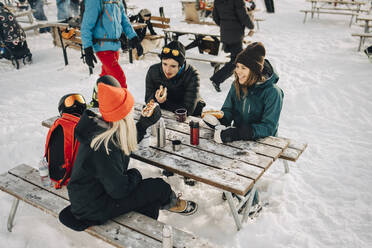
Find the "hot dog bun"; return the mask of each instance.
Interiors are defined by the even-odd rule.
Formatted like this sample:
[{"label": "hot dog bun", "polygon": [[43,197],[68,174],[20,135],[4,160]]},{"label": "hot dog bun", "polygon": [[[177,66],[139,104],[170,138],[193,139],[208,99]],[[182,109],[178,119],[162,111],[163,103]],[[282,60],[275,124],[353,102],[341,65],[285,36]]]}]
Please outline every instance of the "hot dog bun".
[{"label": "hot dog bun", "polygon": [[151,99],[142,110],[141,114],[143,115],[141,116],[147,117],[151,117],[153,113],[155,108],[158,104],[152,99]]},{"label": "hot dog bun", "polygon": [[160,89],[160,95],[159,93],[160,97],[164,97],[162,96],[167,95],[167,88],[165,87],[162,86],[164,85],[160,85],[159,91]]},{"label": "hot dog bun", "polygon": [[208,111],[203,111],[201,115],[201,116],[203,119],[206,114],[210,114],[214,116],[218,119],[220,119],[224,116],[224,112],[219,110],[206,110]]}]

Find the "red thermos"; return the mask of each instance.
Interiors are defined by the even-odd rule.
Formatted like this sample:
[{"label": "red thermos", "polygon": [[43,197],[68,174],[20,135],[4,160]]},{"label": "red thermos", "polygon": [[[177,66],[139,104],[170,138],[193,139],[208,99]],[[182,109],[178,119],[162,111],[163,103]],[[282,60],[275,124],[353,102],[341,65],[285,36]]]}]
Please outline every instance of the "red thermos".
[{"label": "red thermos", "polygon": [[199,143],[199,124],[198,122],[190,121],[189,125],[190,127],[190,144],[194,145],[198,145]]}]

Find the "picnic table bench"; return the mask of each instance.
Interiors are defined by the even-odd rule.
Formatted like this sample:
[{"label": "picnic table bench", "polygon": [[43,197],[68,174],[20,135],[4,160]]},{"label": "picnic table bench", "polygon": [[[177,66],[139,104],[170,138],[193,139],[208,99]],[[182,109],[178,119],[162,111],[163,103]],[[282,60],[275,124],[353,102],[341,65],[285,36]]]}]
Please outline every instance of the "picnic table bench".
[{"label": "picnic table bench", "polygon": [[[8,219],[7,227],[9,232],[12,231],[14,219],[18,207],[19,199],[53,216],[58,218],[59,212],[70,204],[66,187],[60,189],[56,189],[52,187],[46,187],[42,185],[38,171],[30,166],[25,164],[21,164],[10,170],[6,173],[0,175],[0,189],[5,192],[15,197],[12,206]],[[165,224],[156,220],[135,212],[131,212],[108,221],[104,225],[91,226],[84,231],[116,247],[123,248],[131,247],[135,248],[152,247],[162,248],[162,244],[163,228]],[[173,234],[173,247],[177,247],[182,248],[187,247],[192,248],[194,247],[207,248],[217,247],[212,245],[207,241],[173,227],[172,236]]]},{"label": "picnic table bench", "polygon": [[360,51],[364,43],[367,38],[372,38],[372,33],[352,33],[352,36],[359,37],[360,39],[358,49],[358,51]]},{"label": "picnic table bench", "polygon": [[342,15],[351,16],[349,27],[352,24],[354,17],[358,16],[359,12],[365,11],[361,9],[361,6],[365,5],[365,2],[360,1],[340,0],[308,0],[306,1],[311,3],[311,9],[309,10],[300,10],[300,12],[304,12],[305,16],[303,22],[304,24],[306,21],[307,13],[311,13],[311,17],[312,19],[315,13],[318,15],[318,19],[319,18],[319,14],[327,14]]},{"label": "picnic table bench", "polygon": [[[33,10],[26,10],[18,11],[14,9],[10,9],[13,14],[24,31],[34,30],[35,33],[38,33],[39,23],[35,21],[33,15],[31,14],[35,11]],[[27,19],[22,19],[22,17],[27,17]]]},{"label": "picnic table bench", "polygon": [[313,19],[313,15],[315,12],[318,16],[318,20],[319,18],[319,14],[329,14],[342,15],[346,15],[351,16],[350,23],[349,21],[349,26],[351,26],[354,18],[356,16],[358,16],[358,14],[354,12],[349,12],[331,11],[322,11],[318,9],[316,10],[300,10],[300,12],[304,12],[305,14],[305,16],[303,22],[304,23],[306,22],[307,14],[310,13],[311,13]]},{"label": "picnic table bench", "polygon": [[[166,143],[165,147],[157,147],[152,145],[145,139],[140,144],[140,149],[132,153],[131,157],[146,163],[175,173],[215,187],[225,193],[225,194],[238,231],[242,228],[242,223],[247,220],[253,198],[257,191],[255,184],[278,158],[295,162],[306,148],[307,144],[295,142],[286,138],[272,137],[268,137],[255,141],[237,141],[226,144],[218,144],[213,141],[213,130],[205,125],[198,117],[187,117],[185,122],[177,122],[173,113],[168,111],[162,110],[162,114],[166,127]],[[189,145],[189,135],[190,129],[188,124],[190,120],[200,121],[199,146]],[[134,107],[134,117],[138,120],[140,116],[143,104],[137,102]],[[171,142],[176,139],[181,140],[181,149],[173,152]],[[52,117],[42,122],[43,126],[50,127],[57,117]],[[242,199],[238,205],[234,204],[232,197],[233,192]],[[238,210],[243,208],[242,214],[239,218]],[[288,173],[288,164],[285,162],[285,169]],[[243,206],[247,201],[247,205]]]},{"label": "picnic table bench", "polygon": [[369,23],[372,23],[372,16],[358,16],[356,19],[357,23],[359,21],[364,21],[364,24],[361,24],[362,27],[364,27],[364,31],[365,33],[369,33],[369,28],[371,28],[372,26],[372,24]]}]

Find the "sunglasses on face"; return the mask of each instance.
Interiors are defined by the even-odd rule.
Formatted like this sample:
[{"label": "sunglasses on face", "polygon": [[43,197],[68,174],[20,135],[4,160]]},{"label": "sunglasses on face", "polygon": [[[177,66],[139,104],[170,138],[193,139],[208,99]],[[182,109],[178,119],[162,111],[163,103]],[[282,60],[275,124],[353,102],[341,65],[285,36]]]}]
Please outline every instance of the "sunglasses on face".
[{"label": "sunglasses on face", "polygon": [[173,56],[179,56],[180,52],[180,51],[175,49],[171,49],[167,47],[164,47],[163,49],[163,53],[166,54],[170,53],[171,52]]},{"label": "sunglasses on face", "polygon": [[67,108],[73,106],[76,100],[79,103],[84,104],[86,103],[84,97],[82,95],[78,94],[73,94],[69,96],[64,100],[64,104],[66,108],[67,106]]}]

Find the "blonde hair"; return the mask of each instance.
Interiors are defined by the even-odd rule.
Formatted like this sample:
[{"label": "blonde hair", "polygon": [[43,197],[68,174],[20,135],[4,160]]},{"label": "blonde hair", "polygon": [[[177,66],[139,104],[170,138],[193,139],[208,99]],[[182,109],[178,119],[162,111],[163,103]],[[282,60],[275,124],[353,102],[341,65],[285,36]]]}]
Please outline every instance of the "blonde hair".
[{"label": "blonde hair", "polygon": [[236,91],[236,94],[239,100],[240,100],[241,93],[240,92],[240,87],[242,90],[245,97],[248,93],[248,87],[250,87],[257,83],[258,82],[262,81],[262,82],[266,80],[264,76],[259,75],[253,71],[251,69],[250,71],[247,80],[242,84],[239,83],[239,79],[235,71],[234,70],[235,79],[233,83]]},{"label": "blonde hair", "polygon": [[118,121],[114,122],[110,122],[110,128],[94,137],[90,145],[93,150],[97,151],[103,143],[107,154],[109,154],[109,150],[108,147],[109,141],[112,141],[114,145],[118,147],[128,156],[134,151],[136,151],[138,147],[137,142],[137,132],[133,116],[132,110],[126,117]]}]

